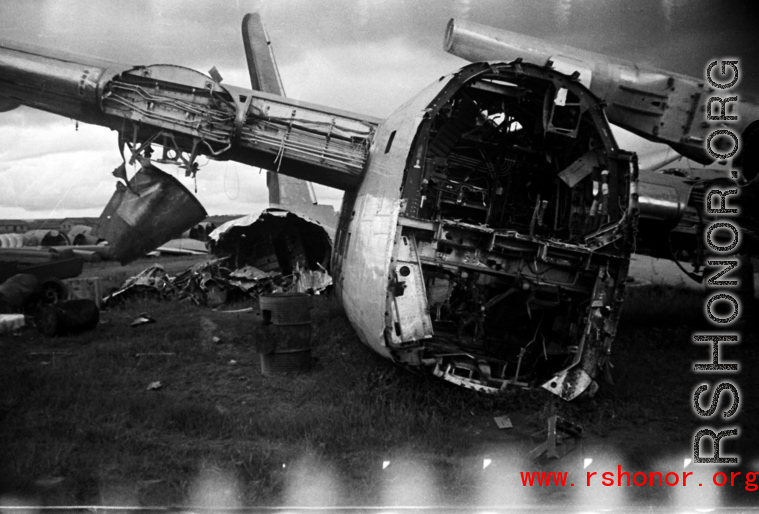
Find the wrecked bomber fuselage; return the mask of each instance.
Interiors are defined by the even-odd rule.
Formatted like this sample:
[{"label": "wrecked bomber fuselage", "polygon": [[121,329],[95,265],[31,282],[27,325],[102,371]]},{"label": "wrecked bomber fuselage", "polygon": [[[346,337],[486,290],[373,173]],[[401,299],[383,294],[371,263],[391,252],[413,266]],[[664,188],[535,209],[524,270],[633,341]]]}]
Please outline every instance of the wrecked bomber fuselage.
[{"label": "wrecked bomber fuselage", "polygon": [[[599,101],[579,82],[548,68],[519,63],[501,64],[476,63],[443,80],[404,106],[380,128],[371,148],[367,174],[360,190],[344,202],[334,261],[345,310],[364,341],[380,353],[407,367],[427,370],[448,381],[473,389],[493,392],[510,386],[542,387],[566,400],[597,389],[594,379],[606,370],[623,298],[637,212],[635,155],[618,150]],[[372,309],[384,309],[384,324],[362,332]],[[351,251],[374,244],[375,251],[361,257]],[[391,176],[394,162],[403,173]],[[393,148],[409,152],[393,156]]]}]

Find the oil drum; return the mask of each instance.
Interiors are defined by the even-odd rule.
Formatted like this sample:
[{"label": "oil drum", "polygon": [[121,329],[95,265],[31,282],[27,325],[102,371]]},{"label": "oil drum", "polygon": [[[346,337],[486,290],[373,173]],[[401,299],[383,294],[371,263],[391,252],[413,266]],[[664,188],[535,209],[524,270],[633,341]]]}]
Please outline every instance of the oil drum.
[{"label": "oil drum", "polygon": [[308,371],[311,366],[311,342],[312,332],[311,315],[312,297],[304,293],[276,293],[261,296],[259,300],[260,309],[263,320],[263,327],[258,333],[258,337],[265,338],[258,346],[260,354],[262,374],[268,375],[292,372],[299,372]]},{"label": "oil drum", "polygon": [[94,301],[87,299],[77,299],[43,306],[38,309],[35,318],[35,324],[39,332],[49,337],[72,334],[94,329],[99,324],[99,310]]}]

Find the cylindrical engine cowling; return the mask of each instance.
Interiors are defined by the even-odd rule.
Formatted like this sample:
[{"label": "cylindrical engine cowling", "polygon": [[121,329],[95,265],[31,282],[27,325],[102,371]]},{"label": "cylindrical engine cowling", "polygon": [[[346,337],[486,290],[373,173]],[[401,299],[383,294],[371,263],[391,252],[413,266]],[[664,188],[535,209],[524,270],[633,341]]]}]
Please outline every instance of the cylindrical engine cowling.
[{"label": "cylindrical engine cowling", "polygon": [[659,220],[667,223],[676,224],[680,219],[687,204],[688,198],[687,194],[683,197],[682,193],[675,188],[658,184],[648,183],[640,181],[638,185],[638,194],[639,216],[643,218]]}]

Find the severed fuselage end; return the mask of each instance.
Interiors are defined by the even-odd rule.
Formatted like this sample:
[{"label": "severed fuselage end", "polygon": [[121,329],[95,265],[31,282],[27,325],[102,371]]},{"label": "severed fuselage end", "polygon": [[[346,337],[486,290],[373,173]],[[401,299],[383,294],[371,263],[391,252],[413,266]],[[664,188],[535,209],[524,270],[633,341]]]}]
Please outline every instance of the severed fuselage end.
[{"label": "severed fuselage end", "polygon": [[423,368],[452,383],[480,391],[495,392],[511,387],[542,387],[566,400],[596,392],[596,379],[606,371],[620,313],[637,216],[637,167],[635,155],[618,150],[598,99],[579,82],[548,67],[519,64],[478,64],[461,69],[428,107],[409,151],[390,269],[386,308],[385,345],[395,361],[411,367]]}]

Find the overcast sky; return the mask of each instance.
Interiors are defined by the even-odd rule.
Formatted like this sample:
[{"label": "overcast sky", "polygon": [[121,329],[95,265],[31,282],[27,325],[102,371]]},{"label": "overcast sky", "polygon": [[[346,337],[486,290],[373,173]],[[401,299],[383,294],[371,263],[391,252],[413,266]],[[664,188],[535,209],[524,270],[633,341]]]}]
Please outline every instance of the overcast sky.
[{"label": "overcast sky", "polygon": [[[0,38],[87,54],[129,64],[171,63],[187,66],[205,72],[215,65],[228,84],[249,87],[240,27],[244,13],[259,10],[269,31],[287,94],[294,98],[384,117],[426,85],[466,63],[441,49],[446,22],[453,17],[482,23],[703,78],[705,66],[715,58],[739,57],[741,70],[740,91],[759,92],[759,44],[757,19],[749,1],[673,0],[135,0],[0,0]],[[23,108],[0,114],[0,218],[98,216],[114,189],[115,179],[109,174],[121,161],[116,144],[117,135],[103,128],[80,125],[77,132],[74,121]],[[212,162],[198,173],[198,196],[210,214],[246,214],[264,209],[267,196],[263,175],[256,169],[230,162]],[[321,202],[339,205],[340,193],[320,187],[316,192]],[[162,168],[183,177],[168,165]],[[191,180],[180,178],[192,190]]]}]

